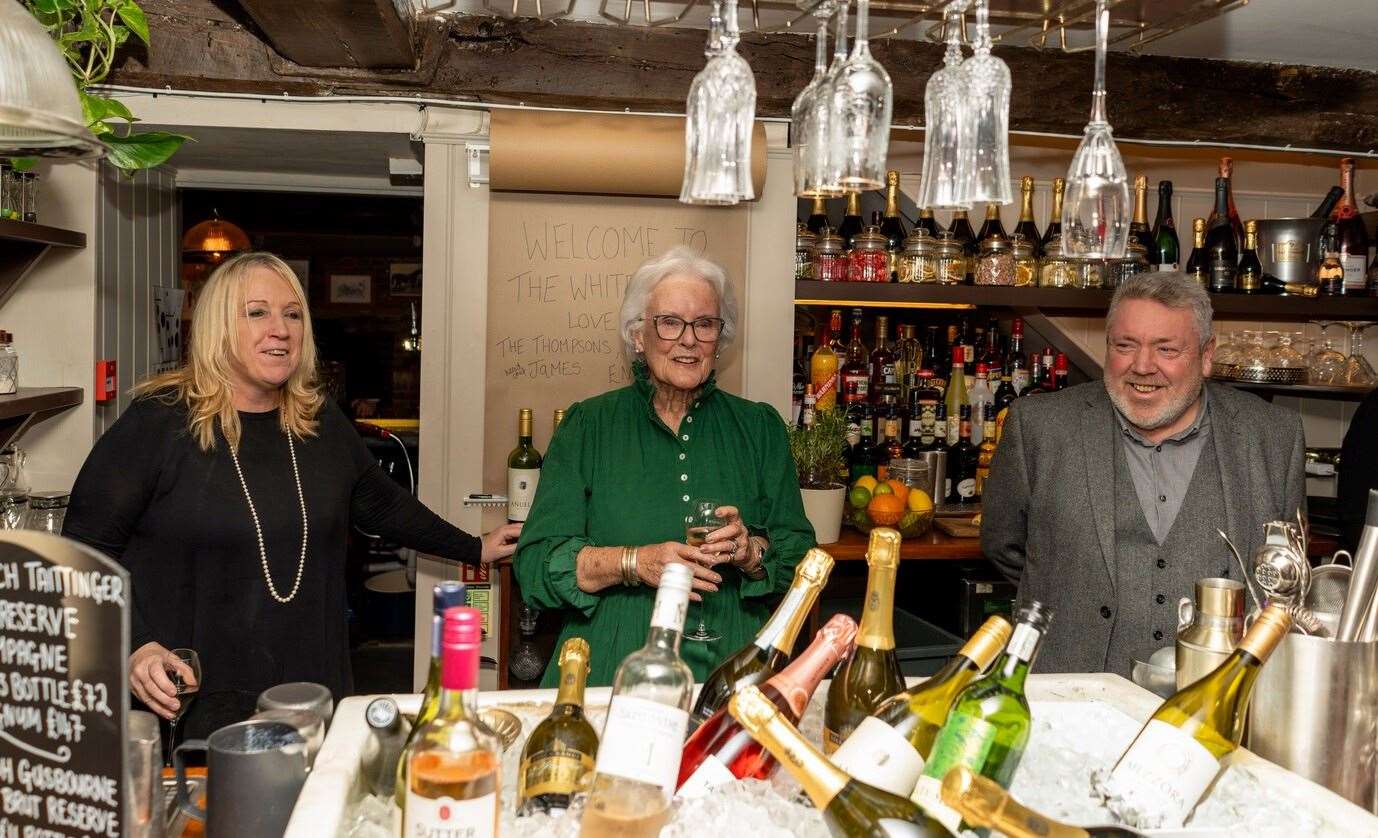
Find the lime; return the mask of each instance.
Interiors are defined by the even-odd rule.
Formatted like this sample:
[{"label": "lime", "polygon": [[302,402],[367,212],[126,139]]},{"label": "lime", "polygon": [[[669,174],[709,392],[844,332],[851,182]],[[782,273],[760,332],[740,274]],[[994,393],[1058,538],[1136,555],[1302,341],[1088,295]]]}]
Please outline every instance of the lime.
[{"label": "lime", "polygon": [[872,494],[877,496],[882,495],[893,494],[893,490],[891,486],[886,483],[877,483],[875,487],[872,491]]},{"label": "lime", "polygon": [[863,509],[867,506],[871,499],[871,492],[862,486],[858,485],[853,487],[849,494],[849,503],[855,508]]}]

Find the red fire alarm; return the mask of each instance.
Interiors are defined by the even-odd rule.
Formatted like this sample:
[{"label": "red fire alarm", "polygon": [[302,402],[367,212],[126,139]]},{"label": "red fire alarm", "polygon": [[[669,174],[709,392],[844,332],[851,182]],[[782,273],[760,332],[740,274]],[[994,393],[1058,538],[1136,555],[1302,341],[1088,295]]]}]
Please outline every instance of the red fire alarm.
[{"label": "red fire alarm", "polygon": [[116,398],[117,392],[117,375],[116,360],[97,360],[95,367],[95,402],[100,403],[107,402]]}]

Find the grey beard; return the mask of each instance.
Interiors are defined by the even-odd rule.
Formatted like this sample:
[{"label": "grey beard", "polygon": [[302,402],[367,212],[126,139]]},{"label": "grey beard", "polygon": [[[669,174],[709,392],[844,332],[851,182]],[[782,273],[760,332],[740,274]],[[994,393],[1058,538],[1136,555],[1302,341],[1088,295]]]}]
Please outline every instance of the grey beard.
[{"label": "grey beard", "polygon": [[1198,378],[1194,387],[1187,390],[1179,398],[1169,402],[1156,414],[1141,420],[1132,412],[1121,391],[1110,384],[1110,380],[1106,379],[1107,394],[1116,408],[1130,423],[1141,430],[1152,431],[1171,424],[1181,417],[1185,412],[1200,396],[1203,379]]}]

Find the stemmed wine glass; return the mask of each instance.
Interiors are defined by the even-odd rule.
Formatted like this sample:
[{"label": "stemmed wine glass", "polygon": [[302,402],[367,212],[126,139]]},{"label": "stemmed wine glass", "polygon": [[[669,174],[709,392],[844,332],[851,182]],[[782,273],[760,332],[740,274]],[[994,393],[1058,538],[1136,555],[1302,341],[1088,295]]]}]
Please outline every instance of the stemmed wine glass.
[{"label": "stemmed wine glass", "polygon": [[1105,67],[1109,22],[1106,0],[1097,0],[1096,27],[1095,81],[1090,121],[1068,169],[1061,222],[1063,251],[1066,255],[1096,259],[1119,259],[1124,257],[1129,237],[1130,213],[1130,194],[1128,177],[1106,117]]},{"label": "stemmed wine glass", "polygon": [[893,106],[892,84],[887,71],[870,53],[868,38],[869,0],[857,0],[857,16],[852,50],[832,85],[832,122],[830,127],[832,167],[838,172],[840,185],[848,189],[876,189],[885,183],[889,135]]},{"label": "stemmed wine glass", "polygon": [[1378,378],[1366,357],[1363,342],[1363,332],[1378,323],[1357,321],[1341,321],[1340,325],[1345,326],[1349,331],[1349,355],[1345,362],[1343,377],[1343,383],[1350,386],[1372,386]]},{"label": "stemmed wine glass", "polygon": [[748,63],[735,51],[739,38],[736,0],[714,0],[709,39],[705,52],[708,62],[692,82],[686,105],[685,170],[680,201],[688,204],[730,205],[755,198],[751,174],[751,142],[755,113],[756,91],[754,76]]},{"label": "stemmed wine glass", "polygon": [[[712,499],[693,499],[690,505],[691,512],[686,516],[686,542],[689,546],[698,547],[706,543],[708,535],[723,526],[726,522],[716,515],[716,511],[721,504]],[[704,618],[703,602],[699,609],[700,618],[697,628],[691,633],[684,635],[685,639],[698,642],[710,642],[720,639],[720,635],[707,627]]]},{"label": "stemmed wine glass", "polygon": [[815,93],[809,116],[812,141],[808,149],[807,167],[814,191],[821,197],[835,197],[845,194],[840,179],[840,171],[834,167],[835,160],[831,150],[834,116],[832,111],[834,87],[847,60],[847,22],[850,0],[837,0],[833,11],[834,49],[832,60]]},{"label": "stemmed wine glass", "polygon": [[827,35],[828,19],[832,13],[831,0],[823,0],[812,11],[817,20],[817,30],[815,38],[815,61],[813,77],[794,100],[791,110],[791,122],[793,129],[791,140],[794,162],[795,195],[799,197],[826,197],[831,196],[820,189],[823,167],[814,163],[820,149],[827,142],[826,123],[821,133],[815,119],[816,114],[827,115],[827,109],[815,110],[815,100],[823,87],[828,68],[827,59]]},{"label": "stemmed wine glass", "polygon": [[991,54],[992,42],[988,18],[988,0],[976,0],[976,35],[973,55],[961,63],[960,72],[967,89],[967,113],[962,125],[964,132],[962,143],[971,156],[973,167],[968,197],[971,202],[1010,204],[1013,199],[1009,170],[1008,117],[1012,85],[1010,69],[1003,60]]},{"label": "stemmed wine glass", "polygon": [[925,141],[923,171],[918,204],[928,209],[970,209],[971,175],[974,165],[971,151],[964,142],[967,101],[966,86],[962,77],[961,16],[966,2],[955,0],[944,12],[947,43],[943,66],[931,74],[925,90]]},{"label": "stemmed wine glass", "polygon": [[186,648],[171,649],[171,653],[191,670],[193,683],[188,683],[180,670],[172,666],[165,666],[165,672],[174,685],[178,699],[178,708],[170,722],[168,757],[168,764],[170,765],[171,755],[177,744],[176,735],[177,726],[199,689],[202,677],[201,666],[198,653],[194,650]]}]

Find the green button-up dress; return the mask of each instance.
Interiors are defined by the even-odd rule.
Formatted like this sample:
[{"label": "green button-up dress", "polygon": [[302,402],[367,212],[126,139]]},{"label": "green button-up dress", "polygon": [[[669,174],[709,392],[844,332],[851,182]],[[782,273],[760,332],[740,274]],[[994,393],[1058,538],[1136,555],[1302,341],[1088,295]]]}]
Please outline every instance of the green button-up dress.
[{"label": "green button-up dress", "polygon": [[[637,546],[685,539],[685,517],[692,498],[710,498],[739,508],[745,526],[771,543],[764,559],[765,579],[750,580],[726,564],[718,566],[724,580],[717,593],[705,594],[703,604],[689,603],[686,632],[696,627],[701,616],[722,638],[711,643],[683,642],[680,653],[700,682],[726,657],[750,642],[769,615],[776,598],[790,586],[795,566],[816,540],[804,512],[783,420],[769,404],[752,402],[720,391],[711,376],[675,434],[657,415],[651,402],[652,388],[644,363],[637,363],[633,384],[572,405],[550,444],[532,508],[520,539],[514,567],[524,601],[541,609],[564,609],[565,619],[556,650],[571,636],[585,637],[591,648],[589,685],[610,685],[621,659],[645,643],[655,588],[614,586],[592,594],[576,585],[575,558],[584,546]],[[541,685],[557,686],[558,666],[552,658]]]}]

